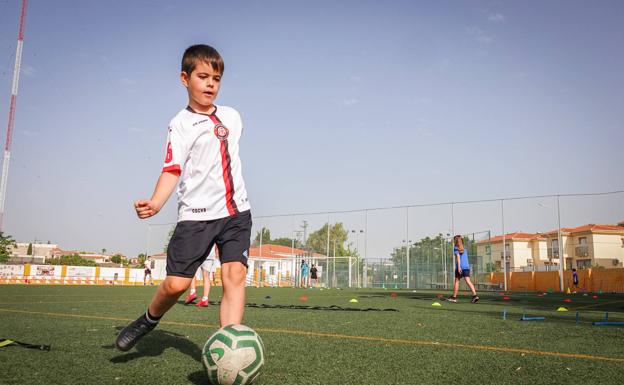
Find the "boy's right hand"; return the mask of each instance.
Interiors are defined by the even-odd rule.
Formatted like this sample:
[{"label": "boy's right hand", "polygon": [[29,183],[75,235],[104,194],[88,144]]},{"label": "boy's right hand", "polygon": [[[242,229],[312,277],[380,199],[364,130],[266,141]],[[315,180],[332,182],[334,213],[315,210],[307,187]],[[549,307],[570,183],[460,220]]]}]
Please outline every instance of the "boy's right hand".
[{"label": "boy's right hand", "polygon": [[156,204],[155,204],[150,200],[136,200],[134,204],[135,209],[139,218],[144,219],[151,217],[158,213],[159,209]]}]

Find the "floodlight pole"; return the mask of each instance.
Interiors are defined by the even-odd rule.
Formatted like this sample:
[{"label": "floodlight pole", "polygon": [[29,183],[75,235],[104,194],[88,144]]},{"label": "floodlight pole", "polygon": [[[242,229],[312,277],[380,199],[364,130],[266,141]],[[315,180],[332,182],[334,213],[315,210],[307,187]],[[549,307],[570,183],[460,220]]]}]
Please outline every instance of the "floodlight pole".
[{"label": "floodlight pole", "polygon": [[409,289],[410,287],[410,253],[409,226],[409,207],[406,207],[406,268],[407,272],[406,276],[407,276],[406,288]]},{"label": "floodlight pole", "polygon": [[364,228],[365,226],[364,233],[364,248],[363,269],[363,287],[366,288],[367,286],[367,241],[368,229],[367,224],[368,214],[368,210],[365,210],[365,223]]},{"label": "floodlight pole", "polygon": [[[445,289],[447,289],[446,264],[446,250],[444,243],[445,243],[445,239],[443,235],[442,234],[441,241],[441,256],[444,263],[443,262],[444,267],[445,287]],[[437,276],[436,279],[437,281]]]},{"label": "floodlight pole", "polygon": [[[329,269],[328,270],[329,263],[329,258],[330,238],[330,216],[328,213],[327,220],[327,235],[326,254],[326,265],[328,271]],[[326,280],[329,287],[329,280],[327,276],[327,272],[322,273],[326,276]]]},{"label": "floodlight pole", "polygon": [[336,237],[334,237],[333,248],[333,271],[332,284],[334,288],[337,287],[336,276]]},{"label": "floodlight pole", "polygon": [[451,230],[453,237],[455,236],[454,217],[454,202],[451,202],[451,219],[452,223]]},{"label": "floodlight pole", "polygon": [[150,242],[151,228],[152,224],[148,224],[148,230],[147,239],[145,255],[145,258],[146,260],[149,255],[149,246]]},{"label": "floodlight pole", "polygon": [[564,262],[565,264],[564,257],[564,250],[562,242],[561,226],[560,215],[560,197],[561,196],[557,195],[557,209],[558,231],[558,249],[560,265],[560,288],[561,292],[565,292],[564,283]]},{"label": "floodlight pole", "polygon": [[[259,250],[259,257],[261,261],[263,257],[262,251],[262,247],[263,229],[263,225],[261,221],[260,225],[261,229],[260,235]],[[262,272],[260,272],[260,276],[259,279],[263,278],[262,277]],[[256,284],[259,286],[260,286],[259,280]],[[252,273],[252,280],[253,282],[253,277],[254,275],[252,271]],[[254,262],[254,264],[254,271],[256,267]],[[297,282],[297,280],[295,283],[296,286]]]},{"label": "floodlight pole", "polygon": [[504,290],[507,291],[507,268],[506,257],[507,259],[506,252],[506,246],[504,218],[504,200],[501,199],[501,217],[502,221],[503,251],[503,261],[504,283]]},{"label": "floodlight pole", "polygon": [[364,233],[364,230],[360,229],[358,230],[352,230],[352,232],[356,234],[356,249],[355,247],[356,255],[356,284],[359,289],[360,286],[360,273],[359,275],[360,268],[360,264],[359,243],[359,235],[360,233]]},{"label": "floodlight pole", "polygon": [[[451,229],[451,233],[452,237],[451,239],[453,243],[451,244],[451,248],[453,252],[451,256],[451,262],[449,268],[453,270],[451,274],[448,278],[452,281],[454,280],[454,273],[455,267],[453,267],[455,262],[454,247],[455,228],[454,225],[454,202],[451,202],[451,222],[452,220]],[[449,273],[451,272],[447,272],[447,276]]]}]

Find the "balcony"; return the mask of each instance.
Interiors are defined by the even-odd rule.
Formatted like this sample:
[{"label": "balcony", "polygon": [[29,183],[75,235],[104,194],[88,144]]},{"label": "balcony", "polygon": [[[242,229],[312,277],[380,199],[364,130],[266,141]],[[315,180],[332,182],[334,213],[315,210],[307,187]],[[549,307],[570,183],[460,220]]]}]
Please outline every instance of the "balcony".
[{"label": "balcony", "polygon": [[575,256],[578,258],[585,258],[589,257],[589,250],[588,245],[580,245],[575,247]]},{"label": "balcony", "polygon": [[555,258],[559,258],[559,252],[558,247],[554,247],[554,248],[549,247],[547,250],[547,255],[549,259]]}]

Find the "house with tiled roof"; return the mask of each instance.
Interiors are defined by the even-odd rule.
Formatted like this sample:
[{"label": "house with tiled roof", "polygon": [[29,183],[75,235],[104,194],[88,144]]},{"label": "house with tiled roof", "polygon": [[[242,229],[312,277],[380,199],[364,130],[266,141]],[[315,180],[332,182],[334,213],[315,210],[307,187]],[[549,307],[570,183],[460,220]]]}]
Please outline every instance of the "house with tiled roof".
[{"label": "house with tiled roof", "polygon": [[[565,269],[575,268],[580,269],[596,266],[607,268],[623,267],[624,261],[624,221],[615,225],[609,224],[588,224],[571,228],[560,228],[562,247],[559,247],[559,229],[541,233],[528,233],[518,232],[501,235],[477,242],[477,254],[482,255],[491,255],[495,267],[502,270],[503,257],[506,256],[507,269],[544,270],[551,266],[560,266],[560,253],[565,262]],[[505,246],[503,251],[503,237]]]},{"label": "house with tiled roof", "polygon": [[562,247],[560,248],[558,244],[558,230],[553,230],[541,235],[546,239],[548,248],[548,255],[558,259],[560,250],[565,261],[565,265],[566,269],[577,268],[585,268],[593,266],[601,266],[606,268],[623,267],[624,263],[624,221],[615,225],[609,224],[586,224],[581,226],[570,228],[561,228],[561,237]]},{"label": "house with tiled roof", "polygon": [[309,265],[316,264],[319,271],[319,280],[322,280],[323,269],[319,264],[320,259],[325,259],[325,255],[319,254],[296,248],[279,245],[269,244],[263,244],[265,245],[250,247],[248,265],[249,263],[248,275],[251,274],[251,281],[258,282],[265,282],[270,285],[294,284],[299,274],[299,267],[302,259],[306,260]]},{"label": "house with tiled roof", "polygon": [[[293,285],[298,277],[301,260],[305,259],[309,265],[314,264],[318,265],[319,274],[319,278],[322,278],[323,270],[319,263],[321,259],[326,260],[324,255],[296,248],[279,245],[269,244],[264,244],[261,246],[254,246],[249,249],[248,261],[247,282],[248,285],[265,285],[274,286]],[[163,279],[166,275],[166,253],[158,253],[150,255],[152,259],[152,272],[155,279]],[[218,272],[221,264],[217,264],[217,270]],[[217,285],[220,281],[219,276],[217,278]]]}]

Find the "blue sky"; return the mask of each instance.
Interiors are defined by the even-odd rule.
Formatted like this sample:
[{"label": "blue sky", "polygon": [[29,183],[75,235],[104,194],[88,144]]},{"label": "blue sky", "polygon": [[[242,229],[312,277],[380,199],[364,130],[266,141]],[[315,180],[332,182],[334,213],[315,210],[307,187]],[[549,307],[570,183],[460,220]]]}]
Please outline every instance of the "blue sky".
[{"label": "blue sky", "polygon": [[[181,53],[190,44],[206,43],[217,47],[227,63],[218,102],[240,110],[246,130],[241,149],[245,179],[255,215],[342,210],[436,202],[624,189],[621,153],[624,136],[624,28],[624,2],[553,1],[536,3],[495,1],[314,1],[183,2],[163,1],[29,1],[28,9],[6,208],[5,231],[21,241],[36,239],[58,243],[65,249],[108,250],[134,255],[146,247],[147,224],[135,218],[131,201],[150,196],[162,164],[167,122],[186,104],[186,93],[178,78]],[[0,96],[1,125],[6,125],[17,34],[19,0],[0,0]],[[618,197],[567,203],[563,224],[570,226],[589,222],[612,223],[624,219],[624,198]],[[522,207],[509,206],[507,230],[539,231],[553,229],[552,215],[542,206],[555,207],[551,200],[536,209],[534,201]],[[370,249],[382,257],[401,236],[388,240],[376,227],[402,229],[400,210],[369,221]],[[495,207],[475,208],[456,221],[460,232],[483,227],[501,232]],[[447,214],[443,224],[435,224],[440,213],[414,214],[409,214],[413,226],[433,235],[449,227]],[[176,221],[175,198],[148,224]],[[297,227],[301,217],[276,220],[282,228]],[[363,225],[347,215],[329,220],[345,220],[352,229]]]}]

